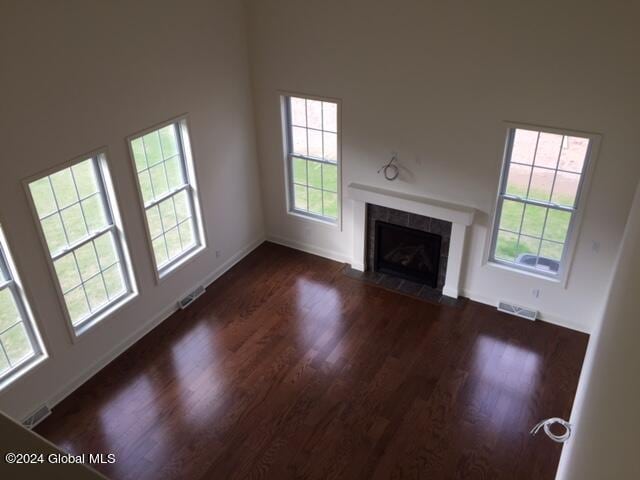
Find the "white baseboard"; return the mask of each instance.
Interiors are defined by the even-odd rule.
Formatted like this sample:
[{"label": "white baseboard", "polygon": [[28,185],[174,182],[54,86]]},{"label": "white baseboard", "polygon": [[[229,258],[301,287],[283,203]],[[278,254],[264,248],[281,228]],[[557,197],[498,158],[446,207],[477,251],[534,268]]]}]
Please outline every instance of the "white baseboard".
[{"label": "white baseboard", "polygon": [[50,409],[56,405],[132,346],[148,333],[178,310],[177,304],[178,300],[199,285],[208,286],[225,273],[256,248],[265,241],[266,236],[262,235],[238,251],[210,274],[202,280],[198,282],[154,316],[146,323],[139,328],[95,362],[86,370],[66,384],[50,397],[45,403]]},{"label": "white baseboard", "polygon": [[[538,316],[538,320],[557,325],[566,328],[578,331],[583,333],[590,334],[591,332],[583,326],[557,315],[539,312]],[[463,296],[479,303],[495,307],[497,306],[498,300],[466,290],[462,291]]]},{"label": "white baseboard", "polygon": [[330,259],[338,262],[351,264],[352,258],[346,254],[301,242],[272,235],[267,235],[267,241],[288,247],[308,253]]}]

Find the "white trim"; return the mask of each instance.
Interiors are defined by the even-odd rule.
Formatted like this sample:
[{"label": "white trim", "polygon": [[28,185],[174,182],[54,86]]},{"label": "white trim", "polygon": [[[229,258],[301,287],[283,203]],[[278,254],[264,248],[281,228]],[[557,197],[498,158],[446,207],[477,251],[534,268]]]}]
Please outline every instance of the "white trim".
[{"label": "white trim", "polygon": [[[570,274],[574,256],[581,229],[583,217],[601,140],[601,134],[563,128],[542,126],[510,121],[504,121],[502,132],[504,146],[498,172],[499,182],[491,214],[491,229],[487,231],[483,256],[482,265],[501,267],[518,274],[540,278],[558,283],[566,290]],[[501,203],[501,191],[507,180],[506,166],[510,156],[510,150],[511,132],[517,128],[546,133],[586,138],[590,141],[585,160],[585,166],[582,173],[577,193],[576,204],[571,219],[563,252],[562,261],[558,275],[545,275],[542,271],[538,272],[534,268],[520,267],[509,262],[504,262],[493,258],[493,246],[496,238],[499,225],[499,207]]]},{"label": "white trim", "polygon": [[[201,285],[208,286],[229,270],[265,241],[264,234],[260,236],[243,247],[201,281],[197,282],[156,314],[146,323],[142,325],[108,352],[102,356],[83,372],[72,379],[50,396],[43,404],[52,409],[78,388],[142,338],[178,310],[177,302],[197,286]],[[15,416],[24,419],[28,417],[30,410]]]},{"label": "white trim", "polygon": [[[156,284],[158,284],[167,277],[190,261],[207,248],[207,241],[205,221],[201,211],[201,201],[200,194],[197,184],[197,170],[189,133],[190,129],[188,115],[185,113],[139,131],[126,137],[127,147],[139,201],[142,222],[144,226],[147,248],[151,261]],[[179,139],[181,152],[186,179],[186,184],[173,192],[167,195],[165,199],[183,190],[187,190],[193,212],[193,218],[197,243],[190,249],[185,251],[161,267],[158,266],[154,253],[152,236],[145,212],[152,205],[145,205],[132,146],[133,141],[147,134],[161,129],[170,125],[175,125]]]},{"label": "white trim", "polygon": [[[591,331],[583,325],[571,321],[562,316],[550,313],[539,312],[537,320],[578,331],[587,334],[591,334]],[[497,308],[498,302],[499,300],[469,290],[463,289],[462,292],[462,296],[468,298],[473,301],[486,305]],[[527,320],[523,320],[522,321],[527,322]]]},{"label": "white trim", "polygon": [[327,249],[299,241],[276,236],[271,235],[267,235],[267,241],[298,250],[307,253],[319,256],[342,263],[351,263],[351,257],[347,254],[332,250]]},{"label": "white trim", "polygon": [[[76,343],[82,334],[86,332],[138,295],[137,279],[129,251],[116,193],[108,162],[109,155],[107,147],[103,147],[78,156],[70,160],[23,179],[22,182],[38,235],[59,301],[66,326],[72,342]],[[54,255],[50,251],[30,187],[30,184],[53,174],[70,168],[87,160],[93,160],[99,183],[98,187],[106,210],[111,221],[111,227],[116,245],[116,253],[121,264],[126,285],[128,291],[110,303],[105,304],[102,308],[75,326],[72,322],[54,263]]]},{"label": "white trim", "polygon": [[[285,199],[286,211],[291,216],[304,221],[310,220],[341,231],[343,230],[343,200],[342,177],[342,100],[338,98],[306,94],[288,91],[278,90],[281,125],[282,152],[284,164]],[[337,217],[336,221],[312,213],[296,210],[292,196],[293,176],[291,169],[291,156],[296,156],[289,153],[289,108],[288,101],[290,97],[300,98],[336,104],[337,144],[337,159],[335,163],[337,170],[337,192],[338,206]],[[321,160],[303,156],[298,157],[312,160]]]}]

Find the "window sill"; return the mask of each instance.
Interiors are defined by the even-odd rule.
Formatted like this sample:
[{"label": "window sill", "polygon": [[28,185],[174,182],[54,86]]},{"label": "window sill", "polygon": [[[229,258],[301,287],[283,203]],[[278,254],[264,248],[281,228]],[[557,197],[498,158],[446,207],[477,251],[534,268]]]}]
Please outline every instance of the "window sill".
[{"label": "window sill", "polygon": [[558,284],[564,286],[565,282],[561,275],[553,277],[542,274],[537,273],[533,271],[521,268],[519,268],[503,263],[497,262],[493,260],[487,261],[487,265],[493,268],[530,277],[538,280],[542,280],[547,281],[554,284]]},{"label": "window sill", "polygon": [[327,226],[327,227],[339,229],[340,225],[340,220],[339,218],[333,221],[312,215],[309,215],[305,213],[294,210],[287,210],[288,215],[301,219],[310,221],[315,222],[321,225]]},{"label": "window sill", "polygon": [[178,257],[171,263],[165,266],[160,270],[156,270],[156,278],[158,284],[165,279],[178,269],[190,262],[198,255],[203,252],[206,248],[206,244],[202,244]]},{"label": "window sill", "polygon": [[0,393],[14,386],[18,381],[34,371],[38,367],[44,363],[49,358],[46,353],[41,353],[24,361],[13,371],[6,377],[0,381]]},{"label": "window sill", "polygon": [[91,318],[77,325],[70,324],[72,328],[74,342],[94,327],[113,314],[122,307],[138,296],[138,292],[134,291],[127,294],[93,318]]}]

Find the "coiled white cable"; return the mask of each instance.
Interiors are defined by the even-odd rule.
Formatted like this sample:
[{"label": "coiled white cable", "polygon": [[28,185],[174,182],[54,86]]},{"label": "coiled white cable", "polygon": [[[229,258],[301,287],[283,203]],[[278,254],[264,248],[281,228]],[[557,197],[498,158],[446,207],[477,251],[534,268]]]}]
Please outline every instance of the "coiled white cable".
[{"label": "coiled white cable", "polygon": [[[531,436],[537,434],[540,429],[543,428],[546,435],[554,441],[560,443],[564,443],[570,438],[571,434],[571,424],[560,418],[555,417],[543,420],[534,426],[530,432]],[[565,427],[565,432],[561,435],[556,435],[550,431],[550,426],[557,423]]]}]

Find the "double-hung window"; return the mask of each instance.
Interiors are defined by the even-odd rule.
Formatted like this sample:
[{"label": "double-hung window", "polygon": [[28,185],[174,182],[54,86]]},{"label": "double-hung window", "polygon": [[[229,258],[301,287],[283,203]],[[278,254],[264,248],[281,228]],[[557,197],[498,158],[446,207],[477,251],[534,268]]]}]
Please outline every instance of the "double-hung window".
[{"label": "double-hung window", "polygon": [[584,134],[532,127],[515,127],[509,129],[493,232],[490,261],[518,269],[554,278],[562,278],[567,268],[568,258],[577,220],[577,213],[582,201],[582,191],[595,137]]},{"label": "double-hung window", "polygon": [[25,298],[23,290],[11,259],[3,234],[0,228],[0,386],[4,385],[17,375],[24,371],[38,359],[44,357],[44,349],[40,338],[35,327],[31,313]]},{"label": "double-hung window", "polygon": [[288,185],[289,211],[333,223],[337,223],[340,210],[340,172],[338,104],[334,102],[294,96],[283,97],[285,113],[287,139]]},{"label": "double-hung window", "polygon": [[139,191],[145,214],[147,231],[152,248],[157,277],[161,278],[204,248],[204,237],[198,199],[195,172],[188,135],[186,119],[182,118],[130,138],[130,148],[138,182]]},{"label": "double-hung window", "polygon": [[108,171],[105,152],[98,152],[68,164],[45,176],[29,183],[28,187],[37,217],[40,230],[47,246],[58,290],[62,298],[65,311],[75,334],[81,333],[135,295],[135,285],[119,216]]}]

